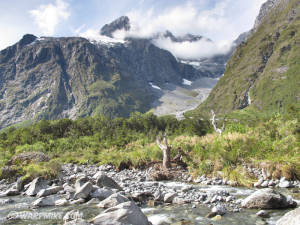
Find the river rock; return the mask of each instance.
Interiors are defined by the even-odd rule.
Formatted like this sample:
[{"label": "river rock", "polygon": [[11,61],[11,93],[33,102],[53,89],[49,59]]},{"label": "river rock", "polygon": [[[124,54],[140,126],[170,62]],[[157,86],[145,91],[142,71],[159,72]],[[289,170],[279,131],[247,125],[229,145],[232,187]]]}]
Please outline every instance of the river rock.
[{"label": "river rock", "polygon": [[227,211],[225,206],[221,204],[219,204],[215,206],[212,208],[212,213],[215,213],[217,215],[221,215],[221,216],[225,214],[226,212]]},{"label": "river rock", "polygon": [[173,193],[167,193],[164,197],[164,202],[167,203],[172,203],[173,199],[177,196],[177,193],[175,192]]},{"label": "river rock", "polygon": [[97,188],[97,189],[93,191],[90,195],[92,198],[98,198],[99,200],[103,200],[107,198],[114,193],[112,190],[104,188]]},{"label": "river rock", "polygon": [[294,210],[287,213],[277,221],[276,225],[299,225],[300,217],[300,208],[298,208]]},{"label": "river rock", "polygon": [[77,192],[82,186],[88,182],[89,182],[89,181],[88,177],[84,176],[80,176],[80,177],[76,179],[75,186],[75,191]]},{"label": "river rock", "polygon": [[37,195],[37,197],[43,197],[55,194],[61,190],[63,190],[63,187],[61,186],[55,186],[51,187],[48,187],[50,188],[40,190]]},{"label": "river rock", "polygon": [[113,207],[121,203],[123,203],[131,200],[128,199],[128,198],[118,193],[116,193],[109,196],[109,197],[99,203],[97,206],[101,208],[108,208]]},{"label": "river rock", "polygon": [[3,193],[3,197],[6,196],[15,196],[20,194],[20,192],[16,189],[14,188],[10,188],[10,189],[6,191]]},{"label": "river rock", "polygon": [[96,225],[130,225],[149,225],[149,222],[147,218],[140,209],[140,208],[136,206],[134,202],[128,201],[130,202],[125,202],[113,207],[106,210],[104,212],[97,216],[93,219],[93,223]]},{"label": "river rock", "polygon": [[43,197],[39,198],[32,203],[33,206],[36,207],[54,206],[55,206],[55,202],[57,199],[52,196],[53,197]]},{"label": "river rock", "polygon": [[25,191],[26,195],[30,196],[34,196],[41,190],[47,188],[47,186],[48,186],[46,181],[45,181],[40,177],[36,178],[30,183],[30,184],[26,192]]},{"label": "river rock", "polygon": [[89,182],[86,183],[77,190],[74,196],[75,201],[77,199],[83,198],[84,199],[86,199],[87,198],[93,189],[93,185]]},{"label": "river rock", "polygon": [[292,187],[291,182],[287,180],[282,180],[284,181],[280,181],[279,186],[281,188],[288,188]]},{"label": "river rock", "polygon": [[268,212],[264,210],[260,210],[260,211],[256,213],[257,216],[265,218],[269,217],[269,216]]},{"label": "river rock", "polygon": [[260,187],[260,185],[264,182],[263,178],[260,178],[255,184],[254,182],[254,187]]},{"label": "river rock", "polygon": [[64,198],[63,199],[59,199],[55,201],[55,206],[65,206],[69,205],[69,201]]},{"label": "river rock", "polygon": [[288,208],[297,206],[296,205],[296,201],[295,203],[292,199],[288,200],[285,196],[269,188],[259,190],[255,192],[242,201],[242,207],[247,208],[252,208],[269,209]]},{"label": "river rock", "polygon": [[80,199],[74,200],[70,202],[71,205],[75,205],[85,203],[85,199],[81,198]]},{"label": "river rock", "polygon": [[122,190],[122,189],[113,179],[109,177],[105,174],[104,173],[100,173],[97,178],[96,183],[99,187],[109,187],[107,188]]}]

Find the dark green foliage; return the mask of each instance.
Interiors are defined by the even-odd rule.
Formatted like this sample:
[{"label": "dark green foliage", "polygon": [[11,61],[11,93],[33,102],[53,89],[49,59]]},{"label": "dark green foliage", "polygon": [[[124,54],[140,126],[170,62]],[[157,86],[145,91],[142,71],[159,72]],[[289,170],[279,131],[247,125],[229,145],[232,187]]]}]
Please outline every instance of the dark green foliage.
[{"label": "dark green foliage", "polygon": [[[140,140],[144,146],[153,142],[159,133],[166,132],[170,137],[183,134],[188,135],[205,135],[210,129],[209,121],[187,119],[180,121],[170,116],[158,117],[151,113],[144,114],[138,113],[132,113],[129,118],[119,118],[111,119],[101,116],[82,118],[76,120],[64,119],[51,121],[43,120],[28,127],[18,128],[12,127],[0,133],[0,151],[5,152],[9,152],[8,156],[27,151],[42,151],[55,158],[58,157],[60,158],[62,154],[68,154],[71,161],[89,160],[95,163],[100,161],[96,159],[102,151],[113,149],[117,151],[124,151],[127,145]],[[60,161],[69,161],[63,159]]]}]

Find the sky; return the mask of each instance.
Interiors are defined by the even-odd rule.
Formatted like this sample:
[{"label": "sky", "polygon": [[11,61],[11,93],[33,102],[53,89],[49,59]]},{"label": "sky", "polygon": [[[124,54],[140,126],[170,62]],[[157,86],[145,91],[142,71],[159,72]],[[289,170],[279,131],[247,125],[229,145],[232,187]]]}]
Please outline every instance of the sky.
[{"label": "sky", "polygon": [[116,33],[116,38],[121,38],[125,36],[130,36],[147,37],[158,32],[169,30],[176,35],[183,35],[187,33],[204,36],[214,41],[213,45],[203,41],[190,46],[188,43],[178,44],[171,43],[170,40],[158,40],[157,45],[170,51],[177,56],[181,54],[185,55],[185,51],[189,51],[189,54],[198,57],[197,52],[202,49],[201,54],[213,53],[225,51],[229,48],[231,42],[240,34],[251,29],[258,14],[260,7],[266,0],[0,0],[0,30],[1,34],[0,43],[0,50],[4,49],[20,40],[24,34],[33,34],[37,36],[78,36],[89,37],[94,35],[98,35],[100,28],[104,25],[123,15],[127,15],[130,19],[132,30],[127,33]]}]

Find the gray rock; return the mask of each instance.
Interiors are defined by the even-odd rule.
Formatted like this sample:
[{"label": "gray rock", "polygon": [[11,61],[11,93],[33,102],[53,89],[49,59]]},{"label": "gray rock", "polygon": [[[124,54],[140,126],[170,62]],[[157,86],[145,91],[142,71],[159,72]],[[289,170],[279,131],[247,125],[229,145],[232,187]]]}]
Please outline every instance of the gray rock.
[{"label": "gray rock", "polygon": [[286,180],[282,181],[280,181],[279,186],[281,188],[288,188],[292,187],[291,182]]},{"label": "gray rock", "polygon": [[85,176],[81,176],[76,180],[75,185],[75,191],[77,192],[82,186],[88,182],[89,182],[89,179]]},{"label": "gray rock", "polygon": [[260,210],[260,211],[256,213],[257,216],[265,218],[269,217],[269,213],[268,212],[264,210]]},{"label": "gray rock", "polygon": [[260,187],[260,186],[263,182],[264,181],[263,178],[260,178],[255,184],[254,182],[254,187]]},{"label": "gray rock", "polygon": [[191,202],[190,201],[181,197],[175,197],[172,201],[173,204],[183,204]]},{"label": "gray rock", "polygon": [[130,200],[126,197],[120,194],[116,193],[109,196],[109,197],[99,203],[97,206],[101,208],[108,208],[113,207],[121,203],[123,203],[128,201]]},{"label": "gray rock", "polygon": [[288,201],[286,197],[283,195],[269,188],[259,190],[255,192],[242,201],[242,207],[247,208],[251,208],[270,209],[287,208],[294,207],[296,206],[296,202],[292,201]]},{"label": "gray rock", "polygon": [[95,190],[89,195],[93,198],[98,198],[99,200],[103,200],[107,198],[114,193],[112,190],[104,188],[99,188]]},{"label": "gray rock", "polygon": [[16,189],[12,188],[8,190],[3,193],[3,196],[15,196],[20,194],[20,192]]},{"label": "gray rock", "polygon": [[45,189],[46,189],[48,185],[47,184],[46,180],[45,182],[41,177],[37,177],[39,178],[34,179],[30,184],[26,192],[26,195],[31,196],[35,196],[40,190]]},{"label": "gray rock", "polygon": [[39,198],[32,203],[33,206],[36,207],[54,206],[55,206],[55,200],[56,202],[57,198],[55,198],[52,196],[48,197],[43,197]]},{"label": "gray rock", "polygon": [[40,190],[37,195],[37,197],[43,197],[55,194],[64,188],[61,186],[54,186],[52,187],[48,187],[50,188]]},{"label": "gray rock", "polygon": [[70,204],[73,205],[85,203],[85,199],[81,198],[80,199],[71,201]]},{"label": "gray rock", "polygon": [[70,204],[69,201],[63,198],[64,199],[59,199],[55,201],[55,206],[66,206]]},{"label": "gray rock", "polygon": [[221,216],[227,213],[225,212],[227,211],[225,206],[221,204],[219,204],[215,206],[212,208],[212,213],[216,213],[216,215],[221,215]]},{"label": "gray rock", "polygon": [[99,187],[106,187],[114,189],[122,190],[122,188],[111,178],[106,175],[107,174],[102,173],[100,174],[99,174],[97,178],[96,183]]},{"label": "gray rock", "polygon": [[177,193],[175,192],[173,193],[167,193],[164,197],[164,202],[167,203],[172,203],[173,199],[177,196]]},{"label": "gray rock", "polygon": [[294,210],[287,213],[277,221],[276,225],[299,225],[300,217],[300,208],[298,208]]},{"label": "gray rock", "polygon": [[268,187],[269,183],[269,182],[270,181],[266,180],[259,186],[264,187]]},{"label": "gray rock", "polygon": [[84,199],[86,199],[87,198],[93,189],[93,185],[89,182],[86,183],[77,190],[74,196],[75,201],[77,199],[83,198]]},{"label": "gray rock", "polygon": [[147,218],[140,209],[140,208],[135,205],[134,203],[129,201],[130,202],[125,202],[113,207],[106,210],[104,212],[97,216],[93,219],[93,223],[96,225],[130,225],[149,225],[150,224]]},{"label": "gray rock", "polygon": [[84,204],[88,205],[95,204],[99,204],[100,202],[101,201],[97,198],[93,198]]}]

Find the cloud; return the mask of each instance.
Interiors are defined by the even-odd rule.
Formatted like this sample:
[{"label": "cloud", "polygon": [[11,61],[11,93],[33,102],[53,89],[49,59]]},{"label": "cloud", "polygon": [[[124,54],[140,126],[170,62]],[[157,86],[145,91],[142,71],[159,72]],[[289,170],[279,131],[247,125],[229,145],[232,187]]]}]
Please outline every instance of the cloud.
[{"label": "cloud", "polygon": [[[131,27],[130,31],[116,31],[113,35],[116,40],[121,40],[127,37],[149,38],[158,33],[162,33],[169,29],[175,36],[182,36],[188,33],[203,36],[213,40],[212,43],[206,39],[191,43],[192,42],[173,42],[168,38],[161,37],[153,42],[159,47],[169,51],[178,58],[195,59],[195,58],[210,57],[219,54],[225,54],[230,50],[232,42],[243,32],[250,30],[253,26],[255,19],[259,12],[260,6],[267,0],[224,0],[220,1],[202,0],[190,0],[182,2],[174,1],[174,4],[159,8],[158,6],[148,7],[137,7],[137,9],[129,11],[125,13],[130,19]],[[88,37],[91,39],[100,40],[105,37],[98,35],[98,29],[88,29],[84,32],[80,32],[79,36]],[[139,5],[147,1],[139,0]]]},{"label": "cloud", "polygon": [[241,1],[233,0],[226,0],[218,1],[214,4],[209,4],[212,0],[203,0],[201,5],[195,1],[187,1],[186,3],[173,7],[169,7],[159,11],[152,8],[147,10],[139,9],[128,12],[127,15],[130,19],[132,23],[131,35],[143,37],[148,37],[155,33],[169,30],[176,35],[183,35],[187,33],[197,34],[205,36],[214,40],[233,40],[241,33],[251,29],[258,14],[261,4],[267,0],[245,0]]},{"label": "cloud", "polygon": [[70,15],[69,5],[68,3],[63,1],[64,0],[56,0],[55,4],[40,5],[38,9],[30,10],[29,12],[32,17],[33,17],[35,22],[42,31],[44,35],[53,35],[58,24],[62,22],[63,21],[68,19]]},{"label": "cloud", "polygon": [[169,51],[175,56],[178,58],[185,59],[190,59],[188,60],[210,57],[220,54],[226,54],[230,50],[232,45],[231,42],[226,42],[226,41],[214,43],[204,38],[196,42],[191,42],[187,41],[183,42],[173,42],[168,38],[160,38],[156,40],[155,39],[154,44],[161,48],[165,49]]}]

